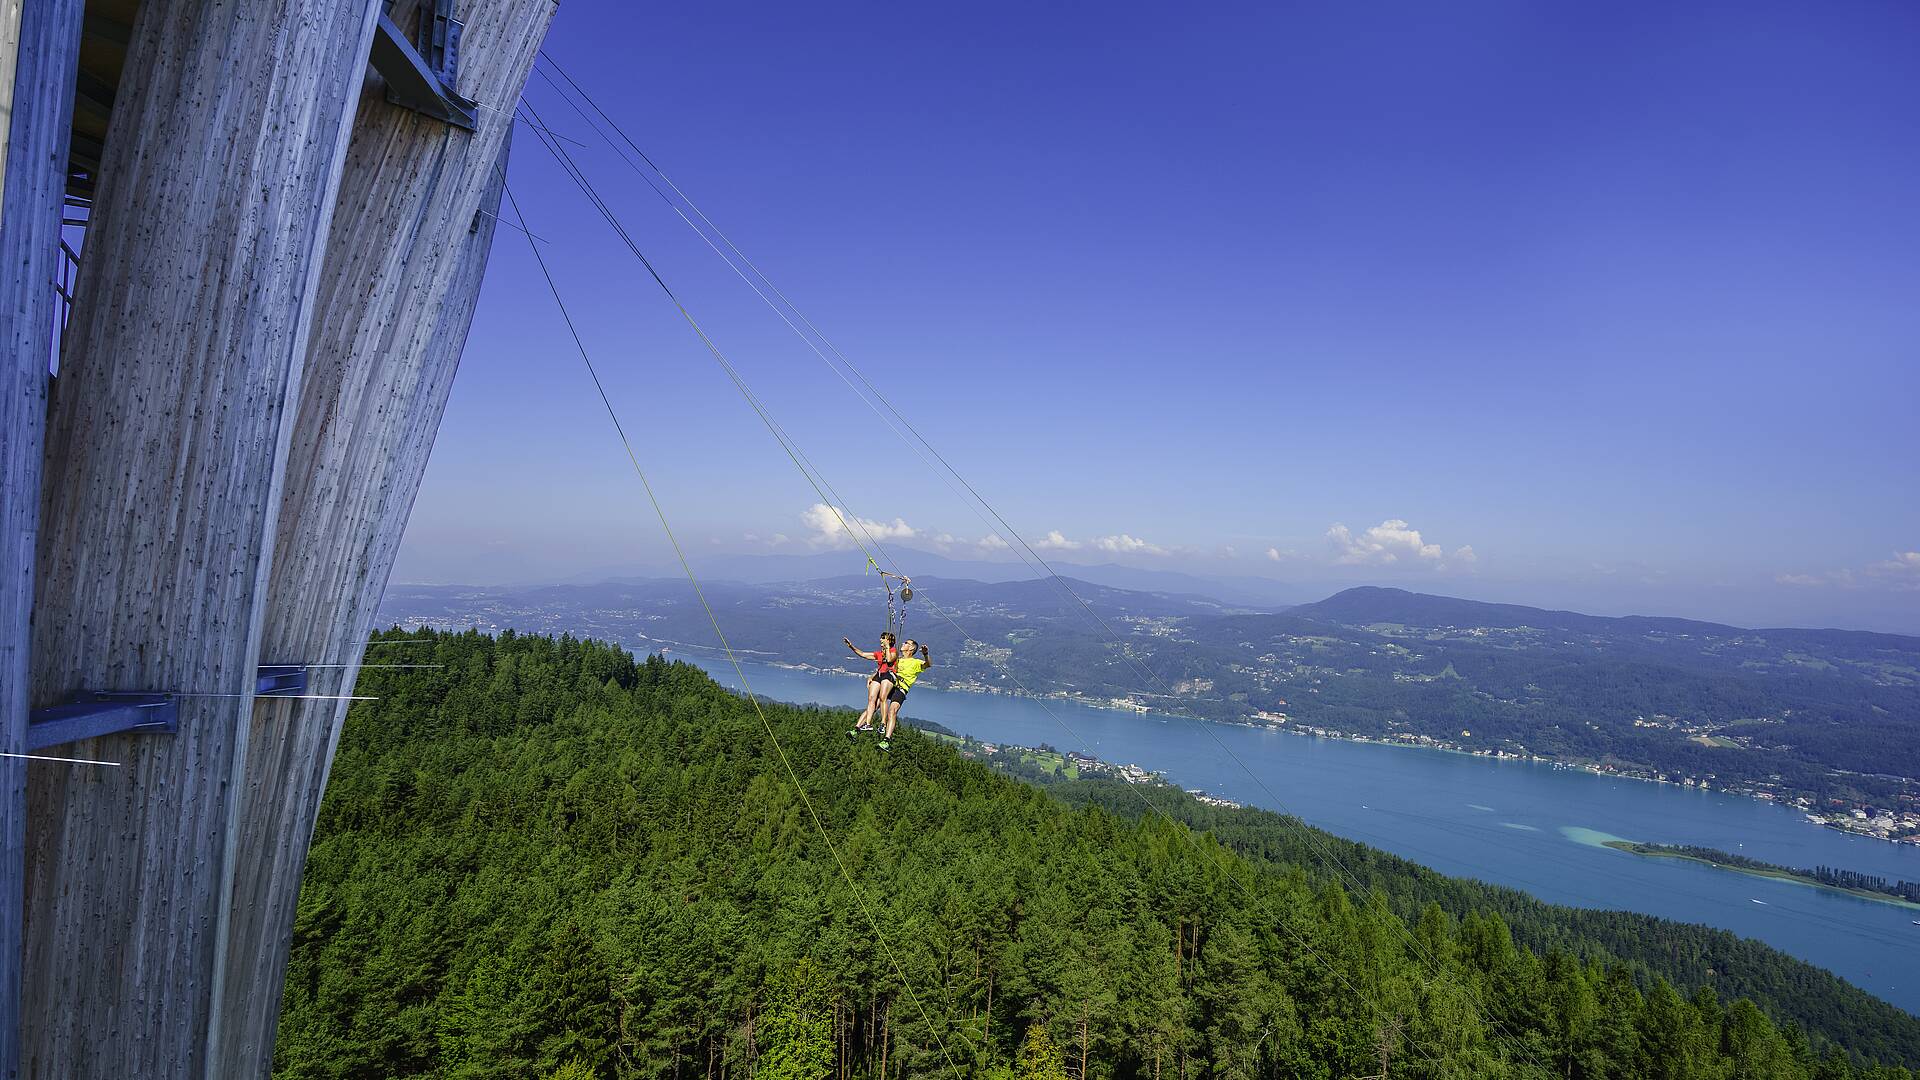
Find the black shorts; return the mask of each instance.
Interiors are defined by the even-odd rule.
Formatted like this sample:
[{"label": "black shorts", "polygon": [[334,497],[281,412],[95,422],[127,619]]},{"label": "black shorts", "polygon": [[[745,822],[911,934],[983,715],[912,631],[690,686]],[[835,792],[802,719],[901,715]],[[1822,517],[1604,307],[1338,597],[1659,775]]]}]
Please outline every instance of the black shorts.
[{"label": "black shorts", "polygon": [[903,703],[906,698],[908,691],[895,685],[887,696],[887,700],[896,703]]},{"label": "black shorts", "polygon": [[881,672],[870,676],[869,683],[883,682],[891,686],[894,682],[894,674],[890,672]]}]

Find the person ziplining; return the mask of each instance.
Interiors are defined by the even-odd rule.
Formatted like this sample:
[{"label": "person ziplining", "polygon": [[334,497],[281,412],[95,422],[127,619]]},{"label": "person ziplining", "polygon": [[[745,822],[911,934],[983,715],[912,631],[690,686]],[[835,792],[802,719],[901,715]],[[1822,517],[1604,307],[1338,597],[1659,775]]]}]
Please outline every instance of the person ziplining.
[{"label": "person ziplining", "polygon": [[882,738],[878,745],[881,750],[888,750],[907,694],[922,673],[931,666],[928,646],[906,638],[903,648],[897,645],[894,634],[890,631],[881,633],[880,648],[870,653],[861,650],[847,637],[842,642],[855,654],[874,661],[877,669],[868,679],[868,703],[848,735],[855,736],[876,730],[875,718],[877,713]]},{"label": "person ziplining", "polygon": [[[876,730],[876,719],[882,734],[879,749],[890,750],[891,738],[897,724],[899,709],[914,681],[930,665],[927,648],[909,638],[902,653],[895,630],[904,631],[906,616],[905,604],[913,597],[910,578],[882,570],[869,558],[869,565],[880,574],[887,596],[888,630],[881,633],[880,649],[870,653],[857,648],[850,639],[843,637],[843,642],[851,652],[875,662],[877,670],[869,677],[866,707],[848,733],[853,737]],[[899,599],[901,605],[896,609],[892,578],[900,579]]]},{"label": "person ziplining", "polygon": [[886,700],[884,726],[879,749],[887,750],[898,720],[900,711],[908,694],[918,677],[931,666],[928,647],[911,639],[906,639],[903,652],[895,661],[894,685]]},{"label": "person ziplining", "polygon": [[873,719],[877,711],[884,716],[885,703],[894,689],[895,669],[899,651],[893,631],[883,631],[880,636],[880,648],[871,653],[861,650],[847,637],[843,637],[844,645],[857,655],[873,660],[877,670],[869,677],[866,707],[848,734],[856,735],[874,730]]}]

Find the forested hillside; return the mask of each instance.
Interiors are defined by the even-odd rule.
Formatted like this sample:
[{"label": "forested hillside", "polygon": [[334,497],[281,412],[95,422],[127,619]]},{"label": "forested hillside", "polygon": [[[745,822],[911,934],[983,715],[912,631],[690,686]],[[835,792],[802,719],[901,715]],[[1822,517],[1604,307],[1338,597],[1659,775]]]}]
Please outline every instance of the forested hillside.
[{"label": "forested hillside", "polygon": [[[846,739],[844,714],[767,705],[766,714],[805,790],[793,786],[753,708],[694,669],[570,638],[416,634],[407,661],[441,668],[368,671],[339,749],[303,887],[275,1060],[281,1077],[1289,1077],[1347,1078],[1378,1073],[1383,1050],[1395,1077],[1909,1077],[1904,1067],[1851,1063],[1829,1037],[1882,1060],[1920,1061],[1915,1021],[1804,966],[1792,993],[1817,1031],[1778,1025],[1753,1003],[1674,989],[1647,957],[1632,957],[1540,904],[1509,928],[1502,904],[1383,856],[1355,868],[1374,891],[1357,897],[1299,859],[1300,825],[1268,816],[1210,821],[1250,859],[1140,808],[1074,806],[967,761],[938,741],[906,734],[888,755]],[[1709,932],[1634,918],[1635,927],[1664,926],[1680,953],[1739,964],[1739,952],[1712,952]],[[1784,959],[1752,946],[1760,964]]]}]

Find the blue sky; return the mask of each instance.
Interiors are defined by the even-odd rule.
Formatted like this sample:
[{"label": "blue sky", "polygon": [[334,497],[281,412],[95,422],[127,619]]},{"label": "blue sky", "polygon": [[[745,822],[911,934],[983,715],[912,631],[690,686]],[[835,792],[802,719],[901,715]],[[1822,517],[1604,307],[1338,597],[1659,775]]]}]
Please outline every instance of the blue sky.
[{"label": "blue sky", "polygon": [[[567,0],[545,47],[1030,541],[1058,534],[1054,556],[1295,581],[1308,596],[1360,581],[1561,607],[1920,630],[1920,326],[1919,73],[1920,9],[1902,3],[1197,5],[629,5]],[[396,575],[400,580],[525,581],[666,565],[665,545],[519,233],[501,230],[471,340]],[[806,521],[817,499],[657,289],[523,128],[509,178],[694,562],[731,552],[831,550]],[[914,532],[905,543],[964,555],[990,530],[535,76],[527,98],[568,146],[690,309],[859,516]]]}]

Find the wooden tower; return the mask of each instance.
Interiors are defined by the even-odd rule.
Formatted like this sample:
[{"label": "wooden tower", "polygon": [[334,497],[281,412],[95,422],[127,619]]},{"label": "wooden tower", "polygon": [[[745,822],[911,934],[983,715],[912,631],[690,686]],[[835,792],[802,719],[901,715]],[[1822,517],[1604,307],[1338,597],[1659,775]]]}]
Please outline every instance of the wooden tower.
[{"label": "wooden tower", "polygon": [[[0,756],[0,1077],[262,1077],[268,1074],[299,880],[350,686],[447,398],[477,299],[504,175],[512,113],[556,5],[548,0],[161,0],[0,0],[0,94],[7,134],[0,166],[0,336],[8,347],[0,416],[0,752],[113,761],[106,767]],[[85,223],[73,268],[62,250],[62,212]]]}]

